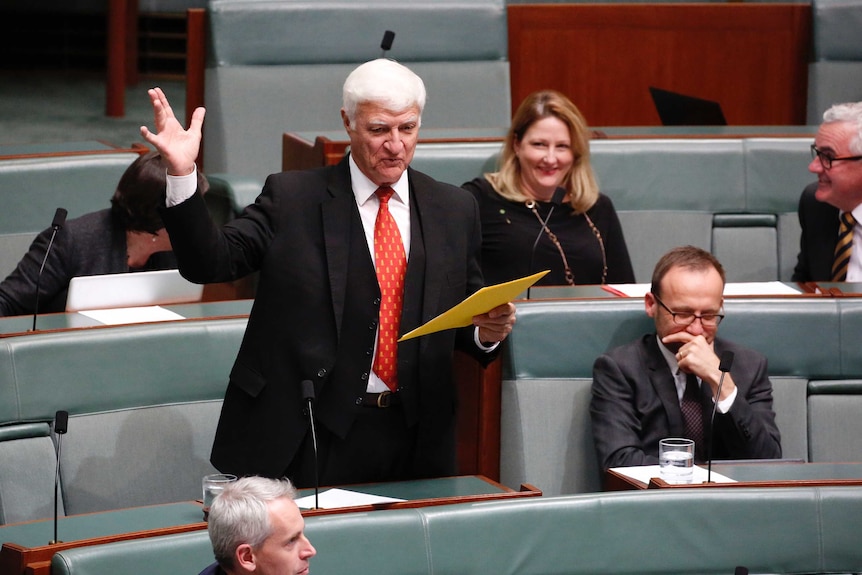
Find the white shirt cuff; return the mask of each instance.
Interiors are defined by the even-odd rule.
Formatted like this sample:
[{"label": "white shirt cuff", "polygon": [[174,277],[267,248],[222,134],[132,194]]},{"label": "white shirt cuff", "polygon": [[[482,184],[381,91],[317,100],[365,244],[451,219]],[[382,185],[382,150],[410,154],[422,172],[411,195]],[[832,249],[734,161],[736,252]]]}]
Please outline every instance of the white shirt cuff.
[{"label": "white shirt cuff", "polygon": [[477,325],[474,330],[474,341],[478,348],[482,351],[486,352],[490,352],[494,350],[499,346],[500,342],[493,343],[492,345],[488,346],[482,343],[479,338],[479,328]]},{"label": "white shirt cuff", "polygon": [[735,388],[727,398],[718,402],[717,407],[718,411],[723,414],[727,413],[731,407],[737,396],[738,388]]},{"label": "white shirt cuff", "polygon": [[193,196],[197,188],[197,167],[190,174],[183,176],[174,176],[166,173],[167,184],[166,187],[166,207],[172,207],[178,205]]}]

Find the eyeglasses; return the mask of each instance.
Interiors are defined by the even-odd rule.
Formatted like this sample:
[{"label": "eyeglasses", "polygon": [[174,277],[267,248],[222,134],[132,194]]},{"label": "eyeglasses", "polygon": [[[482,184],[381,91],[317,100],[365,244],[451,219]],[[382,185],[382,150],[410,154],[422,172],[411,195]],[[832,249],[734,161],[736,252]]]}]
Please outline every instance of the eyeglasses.
[{"label": "eyeglasses", "polygon": [[839,157],[835,157],[826,152],[822,151],[812,144],[810,148],[811,149],[812,159],[818,158],[825,170],[830,170],[834,161],[856,161],[862,159],[862,155]]},{"label": "eyeglasses", "polygon": [[672,317],[674,323],[683,326],[690,326],[695,320],[699,319],[704,327],[717,327],[724,317],[724,314],[706,314],[698,315],[691,312],[676,312],[667,307],[655,293],[652,294],[656,300]]}]

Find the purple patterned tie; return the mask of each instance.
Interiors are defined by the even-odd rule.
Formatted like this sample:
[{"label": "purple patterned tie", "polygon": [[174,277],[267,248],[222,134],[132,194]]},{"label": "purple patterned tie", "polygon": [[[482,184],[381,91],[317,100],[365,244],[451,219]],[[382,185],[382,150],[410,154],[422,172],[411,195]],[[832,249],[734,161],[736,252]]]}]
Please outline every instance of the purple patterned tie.
[{"label": "purple patterned tie", "polygon": [[[685,437],[694,440],[695,446],[696,454],[702,454],[704,438],[703,416],[702,405],[700,399],[700,390],[696,376],[692,374],[686,374],[686,387],[680,404],[684,422]],[[696,457],[696,459],[702,460],[702,457]]]}]

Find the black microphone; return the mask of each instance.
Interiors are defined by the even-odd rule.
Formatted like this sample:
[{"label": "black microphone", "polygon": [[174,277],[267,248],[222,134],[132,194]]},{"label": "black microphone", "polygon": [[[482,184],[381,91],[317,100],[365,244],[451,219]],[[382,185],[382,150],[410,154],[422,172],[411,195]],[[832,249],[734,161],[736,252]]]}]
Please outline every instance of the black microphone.
[{"label": "black microphone", "polygon": [[[534,260],[536,249],[549,220],[553,212],[556,207],[562,205],[563,199],[567,193],[565,188],[557,186],[551,199],[551,206],[545,218],[541,223],[541,227],[532,246],[531,253],[530,262],[527,275],[530,275],[533,271]],[[530,292],[532,285],[527,290],[527,299],[530,299]]]},{"label": "black microphone", "polygon": [[[49,545],[54,545],[63,542],[58,539],[58,508],[59,486],[60,457],[61,447],[61,438],[67,431],[69,413],[66,411],[61,410],[56,412],[54,420],[54,432],[57,436],[57,445],[54,498],[53,535],[53,540],[49,541]],[[65,210],[63,210],[63,218],[65,218]]]},{"label": "black microphone", "polygon": [[310,380],[303,380],[301,383],[303,397],[307,403],[308,414],[313,445],[314,461],[314,467],[315,509],[319,509],[319,504],[318,500],[319,494],[319,462],[318,447],[313,409],[313,403],[315,399],[315,391],[313,382]]},{"label": "black microphone", "polygon": [[57,233],[64,225],[67,214],[67,210],[63,208],[57,208],[51,226],[53,231],[47,248],[37,277],[34,310],[32,326],[32,331],[36,331],[36,324],[39,307],[40,284],[41,278],[48,256],[50,252]]},{"label": "black microphone", "polygon": [[749,569],[743,566],[737,566],[734,571],[734,575],[749,575]]},{"label": "black microphone", "polygon": [[734,353],[731,351],[724,351],[720,358],[719,370],[721,371],[718,387],[714,399],[713,409],[711,415],[709,441],[707,447],[708,470],[707,483],[711,482],[712,451],[714,440],[714,421],[722,385],[726,374],[730,371],[734,358]]},{"label": "black microphone", "polygon": [[390,30],[386,30],[383,36],[382,41],[380,46],[382,50],[381,58],[385,57],[386,52],[390,50],[394,41],[395,33]]}]

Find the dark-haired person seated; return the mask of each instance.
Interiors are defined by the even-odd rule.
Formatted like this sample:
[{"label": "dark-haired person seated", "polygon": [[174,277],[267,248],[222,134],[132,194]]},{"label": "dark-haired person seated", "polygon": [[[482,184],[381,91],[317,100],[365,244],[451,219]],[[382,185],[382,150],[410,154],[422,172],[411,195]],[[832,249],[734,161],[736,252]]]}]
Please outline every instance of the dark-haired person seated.
[{"label": "dark-haired person seated", "polygon": [[[692,245],[672,249],[660,259],[653,272],[651,290],[645,297],[646,314],[654,320],[656,331],[601,355],[594,364],[590,411],[594,441],[600,468],[658,464],[658,447],[660,439],[685,436],[695,441],[695,463],[707,460],[706,440],[713,433],[712,459],[768,459],[781,457],[780,437],[773,410],[772,386],[768,377],[767,360],[762,354],[716,337],[723,310],[724,269],[712,254]],[[727,351],[734,353],[732,364],[722,383],[712,432],[709,425],[721,376],[719,357]]]},{"label": "dark-haired person seated", "polygon": [[[151,270],[173,269],[177,267],[170,240],[157,209],[164,204],[166,180],[166,166],[159,153],[149,152],[133,161],[121,177],[110,201],[111,207],[68,220],[57,233],[50,253],[45,263],[39,284],[39,313],[64,312],[69,283],[72,277]],[[50,227],[38,235],[16,268],[0,285],[0,315],[5,316],[32,314],[35,310],[37,278],[53,231]],[[204,177],[200,175],[200,185],[205,189],[209,186]]]},{"label": "dark-haired person seated", "polygon": [[817,182],[805,188],[799,200],[798,214],[802,232],[797,264],[792,277],[793,281],[843,281],[862,282],[862,228],[859,223],[862,218],[862,102],[833,105],[825,112],[812,147],[812,159],[807,169],[817,176]]},{"label": "dark-haired person seated", "polygon": [[[589,128],[577,107],[561,93],[548,90],[533,93],[522,102],[514,117],[501,154],[500,170],[462,184],[479,202],[482,227],[482,270],[487,284],[493,284],[514,279],[546,269],[551,271],[539,281],[539,285],[556,285],[630,283],[636,281],[620,223],[611,200],[600,192],[590,163]],[[565,192],[561,205],[555,207],[551,200],[560,186]],[[554,211],[543,228],[552,207]]]}]

